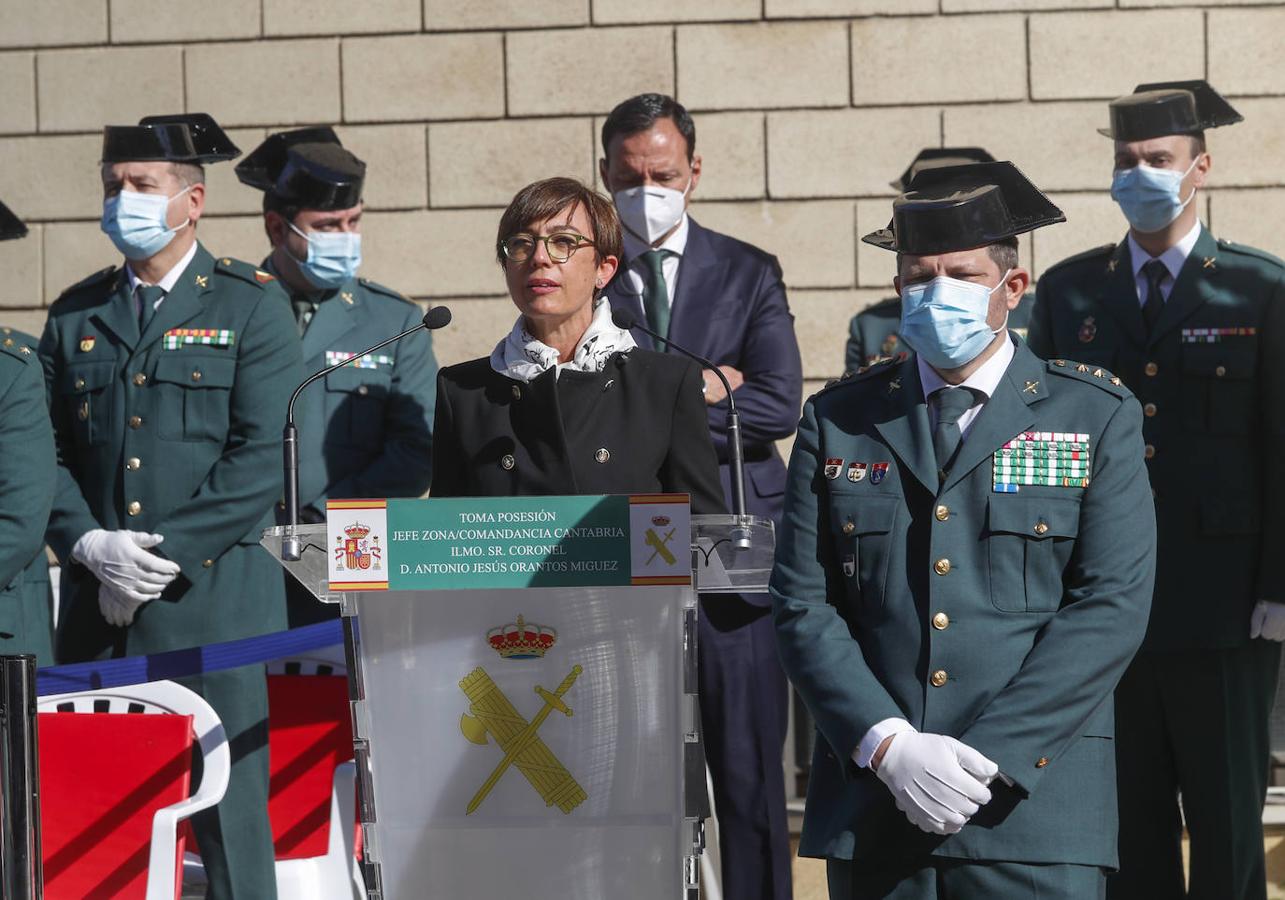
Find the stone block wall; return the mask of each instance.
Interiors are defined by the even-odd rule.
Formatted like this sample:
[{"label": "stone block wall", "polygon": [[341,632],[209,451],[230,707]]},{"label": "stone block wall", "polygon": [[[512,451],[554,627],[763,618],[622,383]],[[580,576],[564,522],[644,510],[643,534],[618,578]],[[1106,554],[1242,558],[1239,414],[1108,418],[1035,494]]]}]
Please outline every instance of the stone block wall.
[{"label": "stone block wall", "polygon": [[[1204,76],[1234,101],[1247,122],[1209,134],[1214,163],[1212,186],[1197,202],[1215,233],[1285,255],[1285,4],[1248,0],[659,0],[347,0],[5,0],[0,5],[0,197],[31,224],[28,239],[0,244],[0,321],[39,333],[48,304],[69,284],[116,259],[110,243],[98,232],[100,127],[155,113],[202,111],[213,114],[247,152],[271,128],[335,123],[345,143],[369,163],[364,273],[424,302],[449,302],[456,318],[436,341],[443,364],[485,354],[513,318],[491,250],[499,212],[517,188],[537,178],[563,173],[596,183],[601,118],[619,99],[647,89],[673,93],[694,113],[705,173],[693,207],[699,221],[770,249],[783,264],[810,387],[840,373],[847,319],[891,290],[892,258],[858,239],[888,221],[892,181],[922,146],[979,145],[1018,164],[1066,210],[1069,221],[1022,240],[1023,259],[1037,274],[1063,256],[1120,238],[1124,221],[1108,197],[1112,147],[1094,131],[1105,122],[1105,101],[1143,81]],[[257,193],[238,184],[228,164],[210,167],[208,209],[200,235],[216,253],[258,260],[266,251]]]}]

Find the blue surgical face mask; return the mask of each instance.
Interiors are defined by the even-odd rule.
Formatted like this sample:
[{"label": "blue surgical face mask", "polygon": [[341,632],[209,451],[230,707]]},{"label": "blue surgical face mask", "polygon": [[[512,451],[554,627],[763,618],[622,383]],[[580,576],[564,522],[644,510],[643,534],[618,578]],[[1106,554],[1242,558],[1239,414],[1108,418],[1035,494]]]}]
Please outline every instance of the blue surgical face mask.
[{"label": "blue surgical face mask", "polygon": [[356,232],[303,232],[292,223],[286,224],[308,242],[307,258],[303,260],[295,259],[304,277],[319,290],[337,289],[354,277],[361,263],[361,234]]},{"label": "blue surgical face mask", "polygon": [[952,369],[961,367],[979,356],[1003,328],[992,330],[987,323],[990,295],[1005,284],[1011,270],[1007,270],[994,288],[941,275],[927,282],[903,286],[901,293],[902,305],[899,333],[909,346],[936,369]]},{"label": "blue surgical face mask", "polygon": [[167,225],[169,203],[191,189],[190,185],[172,196],[123,190],[105,200],[100,226],[116,247],[129,260],[140,260],[149,258],[160,252],[171,242],[178,231],[190,224],[190,218],[173,230]]},{"label": "blue surgical face mask", "polygon": [[1185,201],[1180,198],[1182,182],[1199,160],[1198,156],[1187,170],[1181,173],[1171,169],[1155,168],[1141,164],[1129,169],[1116,169],[1113,175],[1111,194],[1132,227],[1142,233],[1152,233],[1162,230],[1175,221],[1197,193],[1194,187]]}]

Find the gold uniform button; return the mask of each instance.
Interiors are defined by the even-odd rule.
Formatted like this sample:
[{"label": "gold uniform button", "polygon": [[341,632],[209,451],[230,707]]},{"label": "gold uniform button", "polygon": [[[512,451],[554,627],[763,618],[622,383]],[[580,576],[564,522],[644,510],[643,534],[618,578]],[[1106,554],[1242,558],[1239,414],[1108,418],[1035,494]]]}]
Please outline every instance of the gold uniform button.
[{"label": "gold uniform button", "polygon": [[500,463],[501,467],[506,470],[511,470],[515,467],[516,463],[514,456],[510,454],[506,454],[501,458]]},{"label": "gold uniform button", "polygon": [[935,629],[939,630],[944,630],[950,625],[950,620],[947,614],[943,612],[937,612],[932,619],[932,624]]},{"label": "gold uniform button", "polygon": [[605,448],[599,448],[595,454],[595,459],[598,463],[603,464],[607,463],[610,458],[610,451]]},{"label": "gold uniform button", "polygon": [[140,372],[134,375],[132,379],[135,386],[143,386],[147,381],[147,374]]},{"label": "gold uniform button", "polygon": [[1154,417],[1157,412],[1157,407],[1155,403],[1148,403],[1144,405],[1143,410],[1146,417]]},{"label": "gold uniform button", "polygon": [[1226,370],[1225,366],[1220,365],[1215,368],[1215,375],[1218,377],[1224,377],[1226,374]]},{"label": "gold uniform button", "polygon": [[950,515],[950,511],[948,507],[944,505],[938,505],[935,509],[935,518],[939,521],[947,521]]},{"label": "gold uniform button", "polygon": [[940,687],[946,684],[948,680],[948,675],[945,670],[935,670],[931,676],[931,684],[936,687]]},{"label": "gold uniform button", "polygon": [[357,391],[358,394],[364,396],[369,393],[369,387],[364,384],[358,386]]},{"label": "gold uniform button", "polygon": [[131,501],[127,507],[127,513],[131,516],[136,516],[140,514],[142,510],[141,502],[137,501]]},{"label": "gold uniform button", "polygon": [[1154,457],[1156,450],[1155,445],[1147,444],[1144,448],[1144,456],[1146,459],[1150,459]]},{"label": "gold uniform button", "polygon": [[200,370],[194,370],[191,375],[191,379],[195,382],[199,382],[202,378],[202,374]]},{"label": "gold uniform button", "polygon": [[1049,762],[1048,757],[1041,757],[1036,761],[1035,766],[1037,768],[1043,768],[1047,766]]},{"label": "gold uniform button", "polygon": [[951,571],[951,564],[948,558],[941,558],[934,565],[934,571],[939,575],[943,576],[947,574]]},{"label": "gold uniform button", "polygon": [[129,418],[129,423],[128,423],[131,429],[137,429],[141,427],[143,423],[142,418],[136,415]]},{"label": "gold uniform button", "polygon": [[214,564],[213,559],[205,559],[202,564],[204,568],[211,568]]},{"label": "gold uniform button", "polygon": [[855,524],[851,521],[846,521],[842,527],[842,531],[845,536],[849,536],[855,533]]},{"label": "gold uniform button", "polygon": [[75,390],[80,390],[84,388],[86,384],[84,378],[79,377],[75,379],[74,386]]},{"label": "gold uniform button", "polygon": [[132,457],[127,460],[126,467],[128,471],[137,471],[141,466],[141,460],[136,457]]},{"label": "gold uniform button", "polygon": [[1041,521],[1036,523],[1033,530],[1036,535],[1041,536],[1045,535],[1050,530],[1046,522]]},{"label": "gold uniform button", "polygon": [[1158,365],[1154,362],[1147,362],[1144,368],[1144,371],[1147,376],[1152,377],[1156,376],[1158,372]]}]

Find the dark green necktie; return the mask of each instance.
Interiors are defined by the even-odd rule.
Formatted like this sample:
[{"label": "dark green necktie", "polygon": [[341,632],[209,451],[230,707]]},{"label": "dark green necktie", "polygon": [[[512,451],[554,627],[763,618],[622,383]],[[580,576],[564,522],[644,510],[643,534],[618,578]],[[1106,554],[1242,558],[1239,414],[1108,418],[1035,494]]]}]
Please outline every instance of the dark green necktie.
[{"label": "dark green necktie", "polygon": [[649,327],[663,337],[667,337],[671,315],[671,311],[667,288],[663,273],[663,262],[670,251],[653,249],[642,253],[641,258],[648,268],[648,276],[644,285],[643,302]]},{"label": "dark green necktie", "polygon": [[155,312],[156,305],[165,295],[164,289],[158,286],[140,284],[137,289],[139,300],[139,330],[140,336],[144,333]]},{"label": "dark green necktie", "polygon": [[945,477],[962,441],[962,434],[958,422],[962,415],[974,404],[975,396],[970,388],[943,388],[936,391],[930,397],[937,411],[937,419],[933,437],[934,450],[940,479],[944,481]]},{"label": "dark green necktie", "polygon": [[1141,267],[1147,282],[1147,292],[1144,299],[1143,316],[1149,335],[1153,330],[1163,310],[1164,300],[1161,285],[1164,279],[1168,274],[1168,269],[1160,259],[1152,259]]},{"label": "dark green necktie", "polygon": [[295,314],[300,336],[304,335],[318,308],[318,303],[303,295],[293,295],[292,304]]}]

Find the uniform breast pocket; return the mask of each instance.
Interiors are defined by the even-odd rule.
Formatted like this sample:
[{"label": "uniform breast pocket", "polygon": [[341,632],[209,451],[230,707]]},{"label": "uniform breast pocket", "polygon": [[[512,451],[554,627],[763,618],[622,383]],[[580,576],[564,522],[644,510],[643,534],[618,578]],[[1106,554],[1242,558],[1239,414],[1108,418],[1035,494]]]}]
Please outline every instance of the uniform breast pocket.
[{"label": "uniform breast pocket", "polygon": [[1254,417],[1254,376],[1256,371],[1257,351],[1256,343],[1252,337],[1236,337],[1219,343],[1183,345],[1180,352],[1181,382],[1184,397],[1182,425],[1188,430],[1221,435],[1241,435],[1249,433]]},{"label": "uniform breast pocket", "polygon": [[988,553],[991,600],[996,609],[1007,612],[1047,612],[1059,609],[1063,596],[1063,573],[1070,559],[1078,529],[1080,498],[1003,496],[991,497],[988,508],[988,532],[986,540]]},{"label": "uniform breast pocket", "polygon": [[830,510],[833,539],[845,584],[849,586],[848,595],[857,594],[863,606],[874,608],[883,606],[892,550],[892,536],[902,502],[899,496],[875,496],[862,492],[845,493],[835,492],[830,495]]},{"label": "uniform breast pocket", "polygon": [[85,446],[97,446],[105,443],[110,433],[111,411],[111,388],[116,365],[112,362],[100,362],[71,366],[64,370],[57,390],[69,416],[72,432],[78,445]]},{"label": "uniform breast pocket", "polygon": [[230,394],[235,382],[236,360],[231,357],[215,357],[184,354],[180,351],[160,357],[153,375],[154,389],[159,392],[157,434],[163,440],[200,441],[223,441],[228,433]]},{"label": "uniform breast pocket", "polygon": [[391,373],[388,368],[368,369],[345,367],[326,376],[326,412],[327,420],[325,438],[327,443],[370,449],[382,445],[384,414],[390,391]]}]

